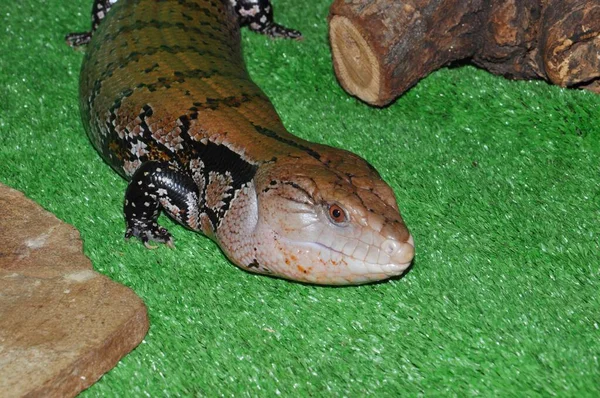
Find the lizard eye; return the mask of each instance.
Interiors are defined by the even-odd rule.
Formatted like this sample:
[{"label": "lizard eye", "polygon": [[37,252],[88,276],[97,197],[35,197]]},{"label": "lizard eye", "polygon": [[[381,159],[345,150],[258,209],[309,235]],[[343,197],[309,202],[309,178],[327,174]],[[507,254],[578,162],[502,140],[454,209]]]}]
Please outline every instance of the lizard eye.
[{"label": "lizard eye", "polygon": [[346,222],[348,218],[345,211],[339,205],[335,204],[331,204],[328,209],[328,213],[329,217],[334,223],[339,224]]}]

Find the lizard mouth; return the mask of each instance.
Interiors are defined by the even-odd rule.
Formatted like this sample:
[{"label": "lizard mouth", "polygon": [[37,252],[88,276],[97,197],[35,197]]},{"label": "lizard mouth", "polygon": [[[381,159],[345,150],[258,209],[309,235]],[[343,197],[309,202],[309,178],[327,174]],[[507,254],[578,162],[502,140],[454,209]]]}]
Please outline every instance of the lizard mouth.
[{"label": "lizard mouth", "polygon": [[[286,239],[286,243],[311,253],[316,253],[316,258],[311,259],[305,258],[298,259],[301,269],[309,271],[311,275],[305,275],[306,279],[322,284],[361,284],[385,279],[403,274],[411,264],[414,257],[414,240],[411,234],[406,242],[393,241],[393,245],[386,241],[383,248],[379,248],[381,262],[368,261],[364,259],[358,258],[318,242],[305,242]],[[384,253],[386,245],[393,247],[394,253]],[[331,257],[338,257],[338,260]]]}]

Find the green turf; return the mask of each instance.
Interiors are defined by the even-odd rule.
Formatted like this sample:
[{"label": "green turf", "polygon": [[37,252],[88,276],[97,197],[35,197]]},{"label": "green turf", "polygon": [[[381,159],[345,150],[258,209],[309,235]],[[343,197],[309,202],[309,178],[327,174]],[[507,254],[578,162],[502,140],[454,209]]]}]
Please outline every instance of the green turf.
[{"label": "green turf", "polygon": [[381,284],[346,288],[313,287],[244,273],[227,262],[215,244],[164,219],[174,236],[177,248],[148,251],[141,244],[123,241],[122,197],[126,184],[95,153],[84,134],[78,111],[78,71],[83,56],[64,45],[63,34],[88,28],[90,1],[33,0],[26,2],[7,2],[0,7],[0,181],[20,190],[81,231],[87,253],[97,270],[132,288],[147,303],[152,327],[144,342],[83,396],[242,395],[410,395],[563,396],[600,395],[600,96],[586,92],[565,90],[539,82],[511,82],[471,67],[438,70],[387,109],[373,109],[344,94],[334,79],[327,42],[326,18],[329,0],[276,0],[277,19],[304,32],[304,42],[275,41],[244,31],[245,55],[252,75],[273,101],[290,131],[304,138],[349,149],[368,159],[394,188],[404,217],[416,240],[417,254],[413,269],[404,278]]}]

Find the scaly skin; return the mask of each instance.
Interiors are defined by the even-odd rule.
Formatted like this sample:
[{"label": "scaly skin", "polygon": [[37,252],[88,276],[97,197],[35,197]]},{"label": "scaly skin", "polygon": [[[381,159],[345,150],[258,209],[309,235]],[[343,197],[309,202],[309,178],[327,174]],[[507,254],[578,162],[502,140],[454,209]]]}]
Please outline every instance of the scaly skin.
[{"label": "scaly skin", "polygon": [[[113,6],[91,38],[82,68],[80,90],[82,118],[91,141],[107,162],[124,177],[131,180],[126,195],[124,210],[128,227],[127,236],[136,236],[145,241],[171,242],[170,234],[155,221],[162,210],[190,229],[202,232],[216,241],[231,261],[245,270],[309,283],[338,285],[367,283],[402,274],[411,263],[414,253],[413,241],[400,215],[393,192],[369,163],[350,152],[305,141],[288,133],[267,97],[249,78],[242,58],[238,20],[229,1],[178,1],[122,0]],[[90,37],[80,33],[76,40]]]}]

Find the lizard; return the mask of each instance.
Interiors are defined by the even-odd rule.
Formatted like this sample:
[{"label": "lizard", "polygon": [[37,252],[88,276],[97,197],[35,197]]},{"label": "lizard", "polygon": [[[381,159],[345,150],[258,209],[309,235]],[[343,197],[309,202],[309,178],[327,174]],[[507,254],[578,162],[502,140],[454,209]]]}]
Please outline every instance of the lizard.
[{"label": "lizard", "polygon": [[67,43],[74,47],[86,46],[80,77],[80,106],[83,125],[92,144],[109,165],[128,181],[123,208],[126,225],[125,238],[137,237],[149,248],[151,241],[173,246],[172,235],[157,222],[162,212],[189,229],[201,233],[214,240],[232,263],[247,271],[313,284],[348,285],[373,282],[404,274],[414,258],[414,240],[401,216],[394,192],[371,164],[349,151],[307,141],[289,133],[268,98],[249,76],[242,56],[240,26],[274,37],[300,39],[301,33],[278,24],[273,20],[273,8],[269,0],[95,0],[92,11],[92,31],[68,34]]}]

